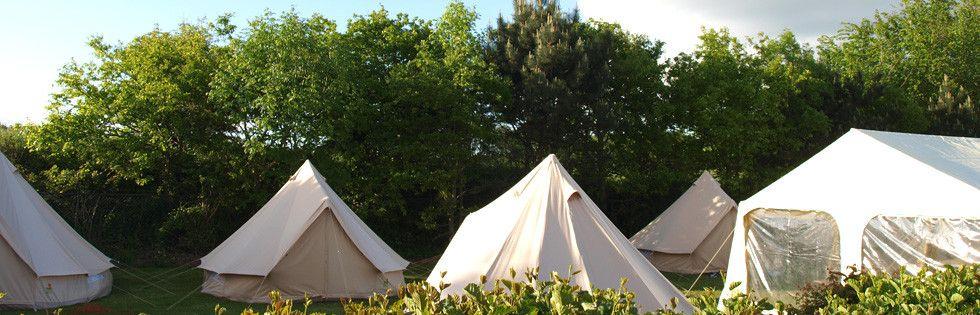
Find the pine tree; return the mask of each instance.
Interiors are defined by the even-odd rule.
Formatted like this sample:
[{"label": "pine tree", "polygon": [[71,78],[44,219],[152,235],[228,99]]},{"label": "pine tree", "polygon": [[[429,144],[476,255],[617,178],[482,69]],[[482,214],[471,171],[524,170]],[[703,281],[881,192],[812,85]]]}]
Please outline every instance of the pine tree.
[{"label": "pine tree", "polygon": [[946,135],[967,136],[975,137],[980,136],[980,110],[974,104],[967,90],[961,85],[957,84],[945,74],[942,82],[939,86],[936,96],[931,98],[927,108],[934,114],[935,120],[932,127],[931,133]]},{"label": "pine tree", "polygon": [[563,13],[555,1],[538,0],[534,2],[518,0],[514,2],[513,21],[507,21],[502,17],[498,18],[497,27],[488,32],[487,50],[491,61],[499,67],[499,74],[510,81],[513,93],[510,100],[496,105],[495,110],[517,144],[515,155],[528,164],[533,163],[545,155],[574,147],[588,146],[591,108],[601,92],[602,77],[607,76],[608,69],[591,65],[586,40],[583,36],[577,11]]}]

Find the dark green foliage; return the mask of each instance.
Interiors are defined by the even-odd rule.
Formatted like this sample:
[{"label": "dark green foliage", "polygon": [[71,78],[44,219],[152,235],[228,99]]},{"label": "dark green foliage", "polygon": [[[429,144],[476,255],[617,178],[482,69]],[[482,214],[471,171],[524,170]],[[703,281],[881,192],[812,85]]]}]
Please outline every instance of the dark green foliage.
[{"label": "dark green foliage", "polygon": [[701,36],[701,44],[693,54],[683,54],[673,59],[667,77],[670,86],[668,100],[676,111],[676,128],[682,131],[687,145],[693,146],[688,157],[698,161],[703,167],[716,170],[720,181],[734,186],[728,190],[737,197],[751,194],[780,176],[828,142],[830,119],[820,111],[819,105],[823,102],[822,93],[828,88],[826,83],[814,75],[819,65],[808,47],[800,45],[791,33],[784,33],[775,39],[762,35],[755,39],[751,52],[725,29],[717,30],[708,29]]},{"label": "dark green foliage", "polygon": [[[639,312],[634,301],[634,294],[625,289],[625,280],[619,289],[603,289],[583,290],[577,285],[571,284],[569,279],[552,272],[550,280],[520,281],[515,277],[516,273],[511,271],[512,279],[508,280],[500,279],[491,284],[483,283],[472,283],[466,286],[463,294],[441,297],[441,290],[446,287],[434,287],[426,282],[412,283],[400,288],[396,298],[380,295],[376,295],[365,302],[349,302],[344,305],[345,313],[362,315],[373,314],[613,314],[635,314]],[[538,279],[537,271],[528,271],[523,275],[525,279]],[[491,288],[485,289],[488,284]]]},{"label": "dark green foliage", "polygon": [[205,253],[247,220],[306,158],[312,160],[334,188],[382,238],[410,259],[438,254],[467,213],[486,205],[547,154],[555,153],[607,216],[628,236],[652,220],[704,170],[712,172],[735,199],[742,200],[773,181],[851,128],[979,136],[980,110],[977,106],[977,0],[905,1],[898,9],[846,27],[814,48],[801,44],[791,32],[737,39],[723,29],[703,31],[699,48],[663,62],[662,43],[600,21],[581,21],[576,12],[562,11],[555,1],[515,1],[513,13],[482,33],[474,27],[475,13],[460,3],[451,3],[439,19],[423,20],[382,10],[351,18],[345,30],[323,16],[301,16],[294,12],[266,13],[241,26],[229,25],[228,16],[171,30],[153,30],[126,42],[112,44],[92,39],[93,61],[64,66],[44,124],[0,128],[0,149],[74,228],[113,257],[126,261],[186,261]]},{"label": "dark green foliage", "polygon": [[491,108],[508,162],[524,171],[549,154],[555,154],[600,205],[604,205],[611,219],[628,225],[627,230],[636,230],[643,226],[653,210],[664,206],[663,201],[649,199],[667,195],[670,188],[695,176],[697,170],[678,168],[670,163],[683,156],[680,151],[662,150],[675,144],[677,140],[669,134],[668,117],[662,96],[666,88],[662,79],[665,65],[658,61],[662,53],[662,43],[629,33],[614,24],[580,21],[577,11],[563,12],[555,1],[514,1],[514,15],[508,19],[502,16],[498,19],[496,27],[489,29],[484,45],[488,60],[497,66],[497,72],[509,85],[510,97],[492,104]]},{"label": "dark green foliage", "polygon": [[980,311],[980,265],[967,265],[958,267],[949,266],[939,269],[924,268],[914,275],[903,271],[896,275],[873,275],[865,273],[848,275],[844,280],[848,289],[849,294],[826,294],[826,306],[819,310],[820,314],[849,313],[892,313],[915,314],[975,314]]},{"label": "dark green foliage", "polygon": [[927,314],[976,314],[980,309],[980,265],[966,265],[957,267],[948,266],[939,269],[925,268],[914,274],[902,271],[894,275],[874,275],[867,273],[860,273],[853,269],[849,274],[832,274],[824,284],[805,287],[799,294],[796,303],[787,310],[792,314],[837,314],[841,313],[862,314],[876,313]]},{"label": "dark green foliage", "polygon": [[[757,299],[743,293],[735,293],[729,298],[720,301],[721,307],[719,309],[719,302],[714,293],[712,295],[709,288],[709,293],[700,296],[689,298],[695,309],[694,314],[701,315],[751,315],[760,314],[764,311],[778,310],[778,314],[782,314],[786,309],[780,302],[772,303],[765,299]],[[741,284],[738,281],[730,285],[730,288],[734,288]]]},{"label": "dark green foliage", "polygon": [[[946,90],[940,87],[947,81],[954,82],[965,96],[976,99],[980,89],[980,56],[977,52],[980,42],[980,2],[973,0],[903,0],[899,9],[892,12],[880,12],[873,17],[854,23],[848,23],[835,35],[821,39],[820,55],[834,70],[845,76],[857,77],[862,76],[869,86],[884,85],[900,90],[901,98],[905,98],[920,109],[932,109],[927,104],[932,100],[944,97]],[[966,115],[966,119],[975,119],[977,111],[947,112],[925,118],[933,125],[928,131],[941,134],[979,137],[980,131],[976,126],[949,126],[949,114]],[[894,107],[898,109],[906,108],[905,104]]]},{"label": "dark green foliage", "polygon": [[[894,275],[861,273],[853,269],[847,274],[831,273],[826,281],[808,285],[795,295],[796,301],[791,305],[784,305],[779,302],[771,303],[765,299],[757,299],[742,293],[737,293],[733,296],[721,301],[722,309],[718,309],[718,301],[709,294],[705,297],[692,297],[691,302],[697,310],[695,314],[758,314],[767,310],[776,310],[780,314],[976,314],[980,309],[980,265],[975,264],[956,267],[949,266],[939,269],[925,268],[914,274],[902,271]],[[732,284],[733,289],[739,284]]]}]

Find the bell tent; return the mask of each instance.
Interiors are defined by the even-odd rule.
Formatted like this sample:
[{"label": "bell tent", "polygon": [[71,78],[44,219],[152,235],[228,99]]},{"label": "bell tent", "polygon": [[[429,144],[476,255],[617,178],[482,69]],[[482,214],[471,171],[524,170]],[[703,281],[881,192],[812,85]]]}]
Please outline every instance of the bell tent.
[{"label": "bell tent", "polygon": [[242,302],[269,302],[268,293],[273,290],[279,290],[283,297],[293,299],[305,297],[334,299],[345,298],[367,298],[376,293],[383,294],[404,284],[403,271],[409,263],[397,254],[371,230],[337,195],[310,162],[306,161],[279,191],[251,218],[225,241],[201,260],[200,268],[206,270],[206,277],[201,292]]},{"label": "bell tent", "polygon": [[553,155],[549,156],[507,192],[483,208],[468,215],[464,220],[427,280],[431,284],[447,283],[444,294],[459,294],[468,283],[479,283],[482,274],[486,276],[488,288],[496,279],[510,279],[509,271],[514,270],[520,274],[532,268],[540,268],[539,278],[548,279],[552,271],[568,277],[569,268],[580,272],[572,276],[572,281],[586,290],[593,288],[619,288],[621,278],[628,278],[627,288],[635,292],[638,305],[645,310],[654,310],[670,304],[672,298],[676,298],[678,311],[690,313],[693,309],[681,293],[639,253],[570,176]]},{"label": "bell tent", "polygon": [[633,245],[638,248],[659,271],[692,274],[707,272],[720,272],[727,267],[731,233],[734,226],[736,210],[736,202],[725,193],[717,182],[708,172],[704,172],[686,192],[653,221],[634,235],[630,240]]},{"label": "bell tent", "polygon": [[808,283],[826,279],[828,270],[845,272],[850,265],[874,273],[895,273],[902,267],[914,272],[923,266],[959,265],[980,262],[980,138],[921,135],[852,129],[813,157],[739,205],[723,298],[733,293],[728,287],[735,282],[742,283],[733,290],[784,300],[791,298],[791,293]]},{"label": "bell tent", "polygon": [[114,267],[109,258],[87,242],[62,219],[40,196],[17,171],[15,166],[0,152],[0,290],[7,294],[0,302],[1,307],[44,309],[86,302],[109,294],[112,286],[112,277],[110,269]]}]

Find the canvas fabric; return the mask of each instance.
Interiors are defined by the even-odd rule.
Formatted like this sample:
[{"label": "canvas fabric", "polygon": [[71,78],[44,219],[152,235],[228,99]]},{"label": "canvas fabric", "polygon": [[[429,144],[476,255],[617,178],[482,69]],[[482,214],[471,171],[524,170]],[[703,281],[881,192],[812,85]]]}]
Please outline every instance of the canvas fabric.
[{"label": "canvas fabric", "polygon": [[308,160],[271,200],[226,241],[202,259],[201,268],[207,271],[202,289],[205,293],[245,302],[268,302],[268,292],[278,289],[286,298],[302,298],[306,296],[331,299],[368,297],[375,293],[383,294],[404,284],[402,273],[409,263],[392,250],[351,211],[326,183]]},{"label": "canvas fabric", "polygon": [[[739,205],[723,298],[750,288],[757,294],[769,294],[774,286],[759,282],[785,278],[780,275],[791,273],[787,268],[801,268],[795,264],[785,266],[766,264],[770,253],[781,252],[793,255],[807,253],[811,256],[800,261],[808,266],[823,265],[836,257],[840,262],[830,264],[831,269],[845,273],[850,266],[868,269],[872,272],[884,271],[881,266],[899,264],[913,267],[924,264],[929,246],[906,248],[906,252],[893,255],[874,255],[867,250],[896,248],[904,236],[912,234],[933,239],[929,241],[918,240],[923,244],[944,243],[943,250],[956,253],[964,263],[978,263],[975,244],[980,241],[980,232],[972,220],[980,218],[980,208],[976,201],[980,199],[980,139],[973,138],[921,135],[853,129],[790,172]],[[815,234],[788,235],[794,222],[787,217],[805,215],[823,218],[811,223],[826,226],[830,231],[813,230]],[[825,241],[835,239],[830,233],[836,233],[836,242],[819,251],[806,250],[810,247],[803,237]],[[817,276],[809,276],[792,283],[784,283],[779,290],[791,290],[802,286]],[[771,226],[772,237],[760,238],[759,224]],[[741,282],[732,291],[728,288],[735,282]],[[881,223],[875,218],[891,218]],[[942,218],[931,222],[925,218]],[[944,242],[942,238],[959,241]]]},{"label": "canvas fabric", "polygon": [[657,218],[630,238],[630,242],[644,253],[648,260],[662,272],[669,272],[693,274],[704,272],[719,272],[727,267],[728,253],[730,249],[730,235],[734,227],[736,207],[735,201],[726,194],[719,184],[706,170],[701,175],[684,194],[683,194]]},{"label": "canvas fabric", "polygon": [[518,280],[523,280],[523,272],[532,268],[540,268],[539,279],[550,279],[552,271],[564,276],[569,276],[569,271],[580,271],[571,277],[574,282],[587,290],[593,288],[619,288],[621,278],[628,278],[627,287],[636,294],[636,301],[644,310],[655,310],[669,304],[673,297],[679,302],[678,311],[690,313],[693,309],[678,289],[645,260],[571,177],[554,156],[550,155],[507,192],[483,208],[467,216],[426,281],[432,284],[448,283],[443,294],[459,294],[468,283],[479,283],[481,275],[486,275],[488,288],[496,279],[510,279],[510,269],[518,272]]},{"label": "canvas fabric", "polygon": [[4,299],[0,299],[0,306],[18,308],[49,308],[85,302],[108,294],[111,288],[112,278],[109,269],[113,267],[110,259],[87,242],[64,221],[19,174],[14,165],[0,152],[0,267],[0,290],[8,294]]},{"label": "canvas fabric", "polygon": [[673,254],[640,249],[642,254],[661,272],[667,272],[689,274],[712,273],[721,272],[726,270],[730,252],[732,231],[736,217],[736,212],[734,209],[728,212],[694,250],[688,254]]},{"label": "canvas fabric", "polygon": [[207,271],[202,292],[238,301],[254,303],[269,303],[268,292],[278,289],[284,298],[301,299],[305,297],[333,299],[348,298],[367,298],[376,293],[385,293],[404,283],[401,271],[386,273],[379,272],[346,235],[336,219],[325,211],[311,226],[270,273],[267,277],[250,275],[220,274]]}]

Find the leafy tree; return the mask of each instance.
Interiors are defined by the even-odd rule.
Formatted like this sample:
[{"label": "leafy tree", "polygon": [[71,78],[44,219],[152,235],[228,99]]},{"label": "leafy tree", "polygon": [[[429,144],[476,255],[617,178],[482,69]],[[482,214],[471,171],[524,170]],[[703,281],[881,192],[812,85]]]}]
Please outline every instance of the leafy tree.
[{"label": "leafy tree", "polygon": [[672,60],[667,77],[670,105],[676,107],[677,127],[695,149],[691,156],[695,164],[716,171],[720,179],[738,199],[761,188],[807,157],[825,141],[830,125],[828,118],[815,107],[820,104],[828,86],[813,74],[819,68],[810,49],[799,44],[791,33],[786,32],[775,39],[761,35],[754,40],[753,53],[746,49],[742,42],[730,35],[727,30],[708,29],[700,36],[701,42],[693,54],[683,53]]},{"label": "leafy tree", "polygon": [[44,155],[39,152],[32,152],[28,146],[27,140],[27,136],[31,129],[37,127],[33,125],[25,125],[17,124],[10,126],[0,124],[0,152],[5,156],[17,167],[19,172],[29,181],[33,182],[33,176],[42,171],[48,167]]},{"label": "leafy tree", "polygon": [[338,170],[346,170],[332,161],[329,142],[341,135],[337,128],[343,128],[345,107],[349,81],[343,79],[335,47],[341,42],[334,22],[317,15],[306,18],[291,11],[278,14],[268,12],[250,21],[241,33],[228,33],[227,57],[220,60],[215,72],[208,98],[210,102],[233,108],[229,117],[232,127],[230,140],[244,150],[233,159],[235,170],[227,174],[229,182],[244,183],[236,206],[218,214],[217,219],[228,227],[220,234],[228,234],[247,220],[275,191],[306,158],[312,160],[335,187],[335,178],[347,178],[349,174]]},{"label": "leafy tree", "polygon": [[398,236],[406,242],[414,242],[404,236],[418,230],[433,230],[448,221],[450,234],[463,213],[474,206],[464,199],[478,193],[472,187],[487,167],[486,157],[494,151],[490,140],[493,131],[486,108],[488,103],[501,99],[504,87],[490,65],[483,60],[477,35],[472,28],[477,15],[459,3],[451,3],[442,17],[434,22],[414,19],[402,14],[392,15],[384,9],[350,19],[346,32],[337,32],[334,23],[321,17],[302,18],[291,12],[280,15],[268,14],[251,22],[245,36],[231,39],[229,56],[216,77],[211,99],[244,109],[237,118],[237,134],[241,135],[251,159],[266,160],[275,165],[288,164],[254,176],[266,178],[288,174],[303,157],[311,158],[351,206],[375,226],[390,226],[378,232],[383,236]]},{"label": "leafy tree", "polygon": [[418,44],[418,57],[392,70],[391,81],[395,107],[389,109],[388,115],[398,117],[396,130],[407,130],[390,147],[398,148],[401,162],[398,168],[415,171],[411,179],[412,184],[432,191],[435,196],[433,202],[423,213],[423,224],[431,227],[443,219],[448,225],[448,232],[454,232],[466,212],[478,206],[464,199],[481,198],[476,196],[492,193],[480,188],[484,177],[470,175],[485,173],[494,154],[492,120],[486,113],[488,105],[503,99],[505,90],[503,82],[496,74],[492,65],[483,60],[480,42],[472,28],[478,15],[457,2],[452,2],[440,19],[436,21],[431,34]]},{"label": "leafy tree", "polygon": [[[116,220],[117,224],[134,226],[133,230],[145,237],[155,236],[153,231],[171,215],[166,210],[197,203],[211,206],[230,195],[225,176],[228,157],[233,156],[231,115],[232,109],[224,104],[209,102],[208,95],[211,78],[223,53],[206,28],[184,24],[175,32],[155,30],[121,45],[111,45],[96,37],[89,42],[96,60],[88,63],[71,63],[64,68],[58,80],[61,91],[54,94],[46,123],[38,127],[29,137],[33,149],[51,154],[55,166],[46,172],[50,193],[97,193],[107,199],[114,199],[112,193],[135,193],[147,196],[142,207],[101,214],[104,220]],[[204,212],[195,214],[206,219],[214,209],[206,206]],[[77,190],[86,185],[93,190]]]},{"label": "leafy tree", "polygon": [[842,135],[852,128],[905,132],[924,133],[931,123],[928,114],[924,108],[916,104],[906,95],[902,89],[893,85],[883,83],[877,78],[866,79],[862,74],[848,76],[832,71],[824,75],[824,79],[831,84],[831,88],[828,92],[821,107],[821,111],[830,118],[832,126],[831,131],[832,139]]},{"label": "leafy tree", "polygon": [[[974,99],[980,86],[980,56],[975,52],[980,45],[980,4],[975,0],[904,0],[897,12],[879,12],[874,17],[852,24],[846,24],[836,35],[823,38],[820,53],[822,59],[845,76],[854,77],[861,75],[866,79],[881,80],[868,85],[881,84],[900,88],[913,104],[926,109],[929,100],[943,97],[937,94],[946,77],[964,87],[967,95]],[[971,130],[950,130],[935,125],[931,131],[963,135],[978,135],[976,127]],[[933,115],[933,124],[941,125],[950,118],[945,114]]]},{"label": "leafy tree", "polygon": [[[333,135],[333,120],[327,119],[342,113],[345,100],[341,98],[347,82],[339,79],[336,47],[341,39],[334,22],[317,15],[304,19],[293,12],[288,12],[278,15],[269,12],[251,21],[244,37],[231,37],[229,47],[229,57],[222,61],[215,77],[210,94],[211,101],[237,108],[234,133],[243,141],[252,156],[260,156],[266,150],[299,150],[311,153],[324,145]],[[313,121],[324,121],[320,125]]]}]

